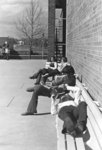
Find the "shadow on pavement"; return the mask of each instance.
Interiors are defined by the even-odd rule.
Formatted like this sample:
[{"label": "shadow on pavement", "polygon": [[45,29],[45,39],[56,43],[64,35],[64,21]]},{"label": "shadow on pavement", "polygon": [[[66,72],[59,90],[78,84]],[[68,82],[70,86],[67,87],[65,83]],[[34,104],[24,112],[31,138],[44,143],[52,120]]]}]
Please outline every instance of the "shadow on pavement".
[{"label": "shadow on pavement", "polygon": [[33,114],[37,116],[42,115],[48,115],[52,113],[48,112],[46,113],[41,113]]}]

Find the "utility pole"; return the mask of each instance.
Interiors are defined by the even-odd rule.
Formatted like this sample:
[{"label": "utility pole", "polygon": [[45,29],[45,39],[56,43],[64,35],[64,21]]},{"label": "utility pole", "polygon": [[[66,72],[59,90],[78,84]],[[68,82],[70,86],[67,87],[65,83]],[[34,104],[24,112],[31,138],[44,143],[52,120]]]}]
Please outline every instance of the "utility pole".
[{"label": "utility pole", "polygon": [[42,58],[43,60],[44,52],[44,32],[42,35]]}]

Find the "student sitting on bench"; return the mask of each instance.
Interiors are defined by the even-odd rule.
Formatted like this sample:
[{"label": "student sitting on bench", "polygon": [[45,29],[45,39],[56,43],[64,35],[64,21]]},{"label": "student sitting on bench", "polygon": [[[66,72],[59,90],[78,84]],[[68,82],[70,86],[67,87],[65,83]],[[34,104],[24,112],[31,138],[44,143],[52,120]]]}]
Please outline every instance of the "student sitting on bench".
[{"label": "student sitting on bench", "polygon": [[[63,80],[59,81],[61,82],[55,82],[53,87],[53,85],[50,87],[49,87],[45,85],[39,85],[41,84],[36,85],[33,87],[27,89],[28,92],[33,92],[32,96],[30,101],[26,112],[21,115],[26,115],[24,116],[29,115],[35,115],[33,114],[37,113],[38,98],[40,96],[52,97],[51,96],[53,92],[53,90],[56,86],[56,89],[58,85],[62,85],[66,83],[67,84],[71,86],[75,86],[76,81],[75,77],[73,78],[72,78],[66,75]],[[62,88],[63,91],[63,88],[62,87],[59,88],[61,89]]]},{"label": "student sitting on bench", "polygon": [[32,79],[36,79],[36,80],[35,84],[39,84],[41,80],[42,75],[45,75],[46,73],[50,73],[51,71],[56,69],[57,67],[57,63],[55,59],[56,58],[52,56],[50,59],[50,60],[47,61],[45,67],[46,68],[39,69],[38,72],[34,73],[34,75],[29,78]]},{"label": "student sitting on bench", "polygon": [[61,62],[62,63],[59,63],[57,68],[55,69],[54,69],[48,73],[44,75],[43,74],[42,80],[42,84],[45,84],[48,77],[54,76],[57,75],[66,75],[64,74],[74,75],[75,73],[74,68],[67,62],[67,58],[66,57],[62,57]]}]

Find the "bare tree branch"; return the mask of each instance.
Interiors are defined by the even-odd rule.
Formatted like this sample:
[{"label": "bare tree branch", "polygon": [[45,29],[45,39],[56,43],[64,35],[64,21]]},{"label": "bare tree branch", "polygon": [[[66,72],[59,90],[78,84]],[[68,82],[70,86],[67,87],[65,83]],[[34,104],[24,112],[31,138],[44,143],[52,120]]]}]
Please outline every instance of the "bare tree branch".
[{"label": "bare tree branch", "polygon": [[30,44],[30,55],[33,47],[33,39],[37,37],[42,37],[42,34],[45,32],[46,28],[46,26],[45,28],[41,21],[41,17],[43,16],[43,11],[41,7],[40,6],[40,5],[37,0],[31,0],[28,6],[24,11],[20,18],[18,19],[17,20],[16,24],[16,28],[23,36],[23,37],[28,39]]}]

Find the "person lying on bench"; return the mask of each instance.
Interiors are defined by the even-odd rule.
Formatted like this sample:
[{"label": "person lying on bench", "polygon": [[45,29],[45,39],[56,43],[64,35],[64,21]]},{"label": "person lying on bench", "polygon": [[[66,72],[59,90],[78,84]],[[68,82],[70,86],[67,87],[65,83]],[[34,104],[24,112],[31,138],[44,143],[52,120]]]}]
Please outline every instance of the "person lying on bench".
[{"label": "person lying on bench", "polygon": [[31,75],[30,79],[36,79],[36,80],[35,84],[39,84],[41,80],[42,75],[46,75],[44,74],[49,73],[53,70],[57,68],[57,63],[55,59],[56,58],[52,56],[50,59],[50,62],[49,59],[46,63],[45,68],[39,69],[38,72],[36,72],[32,77]]},{"label": "person lying on bench", "polygon": [[[71,91],[68,94],[64,95],[60,98],[60,102],[56,105],[55,106],[56,110],[55,114],[59,113],[58,114],[58,117],[64,122],[63,125],[62,133],[64,134],[66,133],[70,134],[75,137],[76,136],[81,134],[86,130],[87,116],[87,106],[86,102],[82,101],[81,100],[81,92],[80,88],[79,88],[75,86],[68,86],[67,84],[65,85],[68,91]],[[55,105],[55,100],[53,98],[52,96],[52,98],[54,102]]]},{"label": "person lying on bench", "polygon": [[47,78],[52,76],[59,75],[69,74],[74,75],[75,73],[74,68],[67,62],[67,58],[66,57],[62,57],[61,62],[58,66],[59,67],[55,69],[44,75],[43,74],[42,81],[41,83],[44,84],[46,83]]}]

